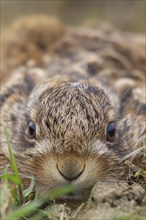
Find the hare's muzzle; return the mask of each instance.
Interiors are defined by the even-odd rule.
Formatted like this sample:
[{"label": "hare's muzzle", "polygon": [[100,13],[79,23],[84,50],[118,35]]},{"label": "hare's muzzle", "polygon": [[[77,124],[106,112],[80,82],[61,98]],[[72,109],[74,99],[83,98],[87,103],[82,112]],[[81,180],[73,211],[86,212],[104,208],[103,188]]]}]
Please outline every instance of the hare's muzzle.
[{"label": "hare's muzzle", "polygon": [[66,180],[71,181],[75,180],[80,177],[83,172],[85,167],[85,163],[83,159],[78,157],[72,156],[65,156],[67,157],[62,157],[58,159],[57,166],[57,168],[59,172]]}]

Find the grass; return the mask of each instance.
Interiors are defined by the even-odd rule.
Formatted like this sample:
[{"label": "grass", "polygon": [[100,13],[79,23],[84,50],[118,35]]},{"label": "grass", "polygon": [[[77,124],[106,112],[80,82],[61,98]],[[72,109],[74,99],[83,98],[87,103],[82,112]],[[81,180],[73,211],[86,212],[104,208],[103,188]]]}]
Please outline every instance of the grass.
[{"label": "grass", "polygon": [[15,220],[26,219],[37,220],[45,218],[49,218],[51,220],[57,220],[58,216],[53,213],[53,209],[51,209],[51,201],[65,194],[69,193],[73,191],[73,187],[70,185],[63,187],[57,189],[48,193],[46,196],[42,197],[38,197],[36,194],[34,198],[33,197],[33,190],[35,183],[35,181],[33,177],[30,184],[30,186],[26,189],[24,189],[22,180],[21,180],[17,166],[15,160],[10,144],[10,139],[9,134],[7,129],[5,127],[5,134],[8,146],[10,158],[11,165],[13,170],[13,174],[8,172],[8,168],[10,164],[6,167],[2,175],[1,176],[0,195],[1,195],[0,201],[0,205],[1,209],[0,208],[1,219],[6,220]]},{"label": "grass", "polygon": [[140,216],[134,213],[129,213],[131,214],[128,214],[118,217],[117,220],[145,220],[145,217]]},{"label": "grass", "polygon": [[131,163],[133,162],[127,161],[126,162],[126,163],[129,167],[129,180],[133,182],[139,183],[145,190],[146,192],[146,144],[144,141],[143,145],[143,149],[139,155],[140,157],[140,162],[136,164]]}]

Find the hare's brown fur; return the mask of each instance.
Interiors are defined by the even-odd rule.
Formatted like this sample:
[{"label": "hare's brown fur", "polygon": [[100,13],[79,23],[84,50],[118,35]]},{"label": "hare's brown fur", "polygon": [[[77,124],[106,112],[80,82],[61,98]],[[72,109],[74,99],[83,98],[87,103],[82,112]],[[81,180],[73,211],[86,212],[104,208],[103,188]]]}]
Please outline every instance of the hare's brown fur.
[{"label": "hare's brown fur", "polygon": [[[12,147],[19,170],[23,177],[30,177],[34,175],[36,182],[36,188],[43,194],[49,190],[59,186],[71,182],[76,186],[75,198],[87,191],[98,181],[114,181],[120,179],[125,178],[125,172],[124,157],[142,146],[144,140],[146,107],[145,100],[145,65],[144,36],[135,35],[122,32],[112,27],[107,27],[103,26],[99,27],[66,28],[56,20],[51,20],[45,17],[36,19],[32,17],[15,24],[7,34],[7,36],[3,42],[2,55],[1,83],[2,83],[0,100],[1,112],[1,171],[9,160],[9,156],[6,141],[4,134],[4,126],[7,126],[10,134]],[[114,121],[116,125],[116,134],[114,142],[107,139],[107,127],[109,123]],[[36,138],[30,139],[28,135],[28,126],[31,120],[36,124]]]}]

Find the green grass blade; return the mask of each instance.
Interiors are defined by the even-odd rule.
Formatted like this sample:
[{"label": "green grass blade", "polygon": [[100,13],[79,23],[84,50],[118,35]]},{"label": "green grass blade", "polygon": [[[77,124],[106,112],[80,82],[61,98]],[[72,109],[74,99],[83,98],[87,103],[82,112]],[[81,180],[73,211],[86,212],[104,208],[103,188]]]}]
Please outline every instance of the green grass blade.
[{"label": "green grass blade", "polygon": [[5,168],[3,173],[1,174],[0,175],[1,180],[3,183],[6,179],[7,181],[7,177],[4,175],[7,174],[8,169],[10,165],[11,164],[7,164],[6,168]]},{"label": "green grass blade", "polygon": [[57,218],[55,218],[51,213],[50,215],[47,211],[39,210],[38,213],[31,218],[29,219],[32,220],[41,220],[45,218],[45,217],[49,217],[47,219],[49,218],[51,220],[57,220]]},{"label": "green grass blade", "polygon": [[10,165],[11,164],[7,164],[5,168],[3,173],[6,174]]},{"label": "green grass blade", "polygon": [[[10,143],[10,139],[8,131],[6,127],[5,126],[4,131],[6,138],[8,146],[9,153],[10,157],[10,159],[12,166],[15,176],[15,182],[17,178],[17,181],[19,195],[20,203],[23,203],[24,198],[23,197],[22,182],[19,176],[19,174],[15,161],[13,153],[11,149]],[[14,178],[13,179],[14,181]]]},{"label": "green grass blade", "polygon": [[13,198],[15,201],[17,206],[20,204],[18,195],[16,189],[11,189],[11,193]]},{"label": "green grass blade", "polygon": [[14,156],[11,149],[10,144],[10,139],[8,131],[6,127],[5,126],[4,130],[7,142],[9,151],[10,158],[12,165],[13,170],[16,176],[16,177],[20,179],[20,183],[21,181],[21,180],[19,176],[18,170],[15,162]]},{"label": "green grass blade", "polygon": [[34,177],[32,177],[30,185],[27,189],[23,190],[23,196],[26,197],[31,193],[34,187],[35,183]]},{"label": "green grass blade", "polygon": [[[49,211],[47,211],[41,210],[41,211],[44,215],[44,217],[47,217],[51,220],[56,220],[59,219],[55,216],[54,215],[54,214]],[[34,218],[34,220],[35,220],[35,219]]]},{"label": "green grass blade", "polygon": [[[7,216],[5,220],[19,220],[23,217],[29,216],[33,214],[35,214],[35,212],[38,212],[35,217],[39,219],[41,214],[38,214],[41,212],[38,209],[44,204],[47,202],[48,202],[53,199],[57,198],[65,194],[69,193],[73,191],[73,186],[69,185],[58,189],[56,189],[51,192],[46,196],[42,198],[39,198],[30,203],[25,206],[22,206]],[[50,214],[51,215],[48,211],[48,214],[47,212],[45,213],[41,213],[44,215]]]},{"label": "green grass blade", "polygon": [[50,192],[44,199],[44,201],[46,201],[56,199],[66,194],[73,192],[74,188],[74,186],[72,185],[66,185],[66,186],[55,189]]},{"label": "green grass blade", "polygon": [[40,204],[40,201],[36,201],[32,202],[25,206],[22,206],[15,211],[8,215],[5,220],[20,220],[22,217],[30,215],[35,211],[37,210]]},{"label": "green grass blade", "polygon": [[3,178],[7,179],[11,181],[17,185],[20,185],[21,183],[20,179],[15,176],[11,174],[6,174],[6,173],[2,175],[2,179]]}]

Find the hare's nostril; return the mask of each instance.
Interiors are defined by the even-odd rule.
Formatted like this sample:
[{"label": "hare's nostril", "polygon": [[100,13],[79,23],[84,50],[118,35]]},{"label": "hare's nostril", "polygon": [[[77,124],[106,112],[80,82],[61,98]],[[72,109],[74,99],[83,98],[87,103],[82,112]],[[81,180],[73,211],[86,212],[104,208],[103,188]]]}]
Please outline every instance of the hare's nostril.
[{"label": "hare's nostril", "polygon": [[66,180],[71,181],[75,180],[75,179],[79,178],[79,176],[83,173],[85,166],[85,164],[83,160],[81,158],[80,160],[75,158],[69,157],[65,158],[64,158],[58,161],[57,166],[57,168],[59,172]]},{"label": "hare's nostril", "polygon": [[60,174],[67,180],[70,181],[72,181],[76,179],[82,174],[83,170],[78,174],[76,176],[74,175],[68,175],[64,174],[58,169]]}]

